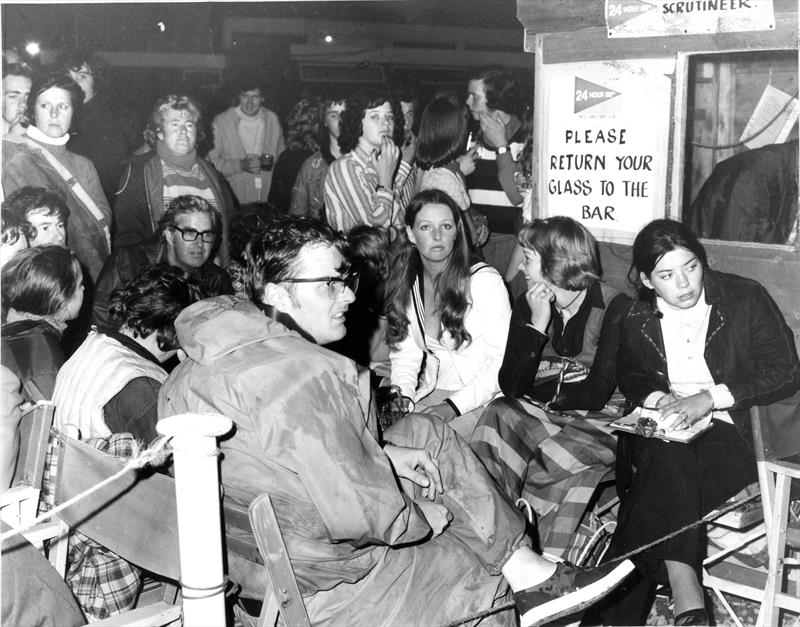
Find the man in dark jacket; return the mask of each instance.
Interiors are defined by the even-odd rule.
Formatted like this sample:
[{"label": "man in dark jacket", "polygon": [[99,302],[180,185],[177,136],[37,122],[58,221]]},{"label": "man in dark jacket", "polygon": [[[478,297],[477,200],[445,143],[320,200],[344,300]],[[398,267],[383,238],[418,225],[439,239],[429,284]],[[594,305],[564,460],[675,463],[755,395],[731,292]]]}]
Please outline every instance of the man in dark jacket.
[{"label": "man in dark jacket", "polygon": [[126,139],[115,116],[104,97],[105,91],[100,88],[104,83],[102,69],[103,64],[89,51],[68,51],[58,62],[62,67],[81,88],[84,93],[84,101],[77,123],[77,134],[70,139],[69,149],[90,159],[96,167],[103,190],[107,198],[113,198],[129,151]]},{"label": "man in dark jacket", "polygon": [[222,227],[220,213],[206,201],[198,196],[183,195],[171,201],[158,226],[157,235],[144,242],[117,248],[107,260],[97,282],[92,318],[93,323],[103,330],[117,330],[109,313],[109,304],[113,291],[129,282],[142,270],[157,263],[164,263],[181,268],[197,279],[206,295],[211,296],[234,293],[228,274],[213,262],[213,253],[217,247]]},{"label": "man in dark jacket", "polygon": [[222,267],[228,265],[228,228],[236,204],[227,184],[212,164],[197,155],[198,129],[201,117],[197,104],[187,96],[168,95],[157,102],[145,131],[145,139],[155,150],[131,158],[122,176],[113,209],[114,225],[113,247],[142,243],[152,237],[167,206],[174,197],[183,194],[193,194],[207,201],[220,212],[222,226],[218,252]]}]

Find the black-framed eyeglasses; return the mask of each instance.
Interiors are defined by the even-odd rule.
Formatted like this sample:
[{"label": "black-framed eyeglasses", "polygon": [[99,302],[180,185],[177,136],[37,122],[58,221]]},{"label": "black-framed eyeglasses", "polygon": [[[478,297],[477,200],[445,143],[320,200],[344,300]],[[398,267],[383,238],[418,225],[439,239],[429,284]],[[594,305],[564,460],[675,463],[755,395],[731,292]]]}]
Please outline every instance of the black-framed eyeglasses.
[{"label": "black-framed eyeglasses", "polygon": [[217,234],[213,231],[208,231],[200,232],[194,229],[184,229],[174,225],[169,227],[180,232],[182,239],[188,242],[195,242],[199,235],[203,243],[212,243],[216,240]]},{"label": "black-framed eyeglasses", "polygon": [[351,272],[343,277],[330,276],[326,277],[285,279],[281,282],[292,283],[326,283],[330,297],[335,298],[339,296],[344,292],[345,288],[348,288],[355,293],[358,287],[359,281],[359,276],[357,272]]}]

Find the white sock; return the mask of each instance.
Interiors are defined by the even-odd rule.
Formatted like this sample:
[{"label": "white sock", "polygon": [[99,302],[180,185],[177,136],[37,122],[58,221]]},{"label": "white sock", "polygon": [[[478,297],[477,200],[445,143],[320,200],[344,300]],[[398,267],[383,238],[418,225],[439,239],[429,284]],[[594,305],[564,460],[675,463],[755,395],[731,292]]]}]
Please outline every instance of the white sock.
[{"label": "white sock", "polygon": [[502,567],[501,572],[509,584],[513,592],[517,592],[541,584],[552,576],[556,569],[556,564],[545,559],[536,553],[530,547],[524,546],[516,550]]}]

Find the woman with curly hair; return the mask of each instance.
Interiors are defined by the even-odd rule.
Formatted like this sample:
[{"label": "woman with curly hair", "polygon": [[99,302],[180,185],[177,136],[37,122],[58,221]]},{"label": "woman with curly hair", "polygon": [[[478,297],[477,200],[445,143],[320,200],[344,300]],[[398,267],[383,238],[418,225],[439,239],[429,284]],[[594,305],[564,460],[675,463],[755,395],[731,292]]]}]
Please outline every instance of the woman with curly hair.
[{"label": "woman with curly hair", "polygon": [[[449,195],[439,190],[424,190],[414,197],[405,212],[405,230],[395,242],[386,289],[387,340],[391,348],[391,383],[399,387],[405,399],[405,410],[410,411],[417,407],[423,412],[435,414],[465,437],[470,435],[482,409],[499,391],[498,372],[502,363],[511,311],[507,291],[498,273],[471,253],[459,208]],[[417,380],[424,361],[425,374],[422,381]]]},{"label": "woman with curly hair", "polygon": [[286,148],[277,158],[273,171],[272,182],[268,198],[268,202],[282,211],[287,212],[290,204],[292,189],[301,166],[307,158],[319,149],[320,106],[317,98],[300,100],[294,106],[287,117]]},{"label": "woman with curly hair", "polygon": [[358,95],[349,100],[343,115],[339,144],[343,156],[330,166],[324,189],[325,204],[328,222],[334,228],[345,233],[358,224],[386,227],[393,226],[402,228],[403,210],[413,193],[414,181],[409,175],[415,150],[415,142],[403,145],[404,125],[400,108],[388,92],[372,92]]}]

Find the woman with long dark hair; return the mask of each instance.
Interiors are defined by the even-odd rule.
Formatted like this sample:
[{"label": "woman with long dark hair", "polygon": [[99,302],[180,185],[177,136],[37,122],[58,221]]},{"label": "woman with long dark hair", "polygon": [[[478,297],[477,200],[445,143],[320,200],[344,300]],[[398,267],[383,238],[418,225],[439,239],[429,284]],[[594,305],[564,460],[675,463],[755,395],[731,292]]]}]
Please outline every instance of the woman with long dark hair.
[{"label": "woman with long dark hair", "polygon": [[[470,212],[471,202],[466,186],[465,177],[474,171],[474,151],[466,151],[470,115],[467,106],[452,96],[443,96],[434,99],[426,106],[422,114],[417,145],[416,164],[421,171],[417,176],[416,191],[427,189],[439,189],[449,194],[460,208],[472,244],[477,247],[482,245],[488,236],[488,224],[482,214]],[[476,217],[480,217],[480,225],[476,224]]]},{"label": "woman with long dark hair", "polygon": [[[387,286],[386,312],[388,323],[387,340],[391,348],[391,382],[400,387],[408,411],[417,406],[449,422],[456,419],[452,426],[466,437],[470,435],[482,407],[499,392],[497,374],[503,359],[510,313],[507,291],[498,273],[471,253],[459,208],[449,195],[439,190],[424,190],[414,197],[405,212],[405,231],[395,243]],[[426,375],[420,383],[417,378],[424,361]]]},{"label": "woman with long dark hair", "polygon": [[343,116],[339,144],[343,156],[331,164],[325,181],[324,194],[327,220],[333,228],[346,233],[354,226],[364,224],[386,228],[393,225],[402,229],[403,216],[402,212],[413,192],[413,179],[409,178],[416,144],[403,144],[404,128],[403,117],[399,106],[388,92],[379,92],[359,94],[348,100]]},{"label": "woman with long dark hair", "polygon": [[[622,555],[682,528],[683,532],[651,547],[633,558],[639,572],[652,581],[668,581],[673,592],[675,625],[708,625],[700,573],[705,547],[704,528],[690,525],[757,479],[749,415],[751,406],[772,404],[794,395],[800,387],[800,369],[794,337],[773,300],[762,286],[753,280],[709,269],[706,252],[693,232],[680,222],[660,218],[646,225],[634,240],[630,277],[640,295],[622,322],[618,362],[619,384],[630,406],[654,408],[663,418],[674,421],[673,429],[686,428],[709,416],[713,427],[687,443],[675,443],[633,434],[620,436],[617,484],[621,500],[618,522],[608,556]],[[783,445],[798,453],[796,429],[790,420],[781,422]],[[647,609],[643,610],[630,624],[639,624]]]}]

